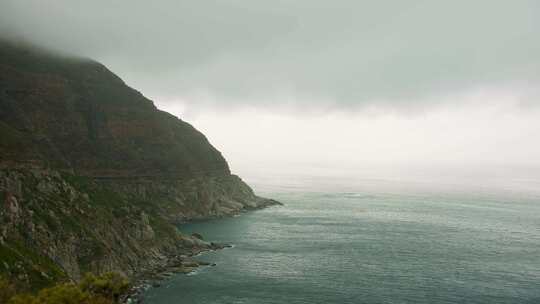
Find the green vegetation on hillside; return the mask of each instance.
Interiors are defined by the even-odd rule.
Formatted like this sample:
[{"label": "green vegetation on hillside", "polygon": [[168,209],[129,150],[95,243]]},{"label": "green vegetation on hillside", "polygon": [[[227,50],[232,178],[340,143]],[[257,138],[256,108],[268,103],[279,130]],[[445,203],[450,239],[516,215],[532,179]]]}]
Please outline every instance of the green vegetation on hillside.
[{"label": "green vegetation on hillside", "polygon": [[[31,289],[37,289],[49,286],[55,282],[61,282],[67,279],[66,274],[52,261],[48,258],[41,255],[30,249],[18,242],[10,241],[0,245],[0,260],[3,263],[0,268],[0,275],[17,278],[22,277],[24,281],[31,282]],[[30,286],[23,286],[27,288]]]},{"label": "green vegetation on hillside", "polygon": [[13,285],[9,284],[6,280],[0,279],[0,304],[108,304],[119,303],[120,297],[128,291],[129,285],[128,281],[123,277],[115,273],[107,273],[100,276],[96,276],[92,274],[87,274],[79,284],[69,283],[61,283],[51,287],[42,289],[36,294],[18,293]]}]

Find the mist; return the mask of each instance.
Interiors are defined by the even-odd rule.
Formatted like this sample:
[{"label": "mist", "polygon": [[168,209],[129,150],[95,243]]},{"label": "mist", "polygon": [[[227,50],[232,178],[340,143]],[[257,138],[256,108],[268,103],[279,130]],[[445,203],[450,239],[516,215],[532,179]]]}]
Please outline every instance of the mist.
[{"label": "mist", "polygon": [[497,185],[540,180],[540,38],[540,6],[538,1],[326,1],[274,1],[270,2],[239,0],[191,2],[185,1],[103,1],[81,2],[68,1],[6,0],[0,4],[0,36],[5,39],[26,41],[59,52],[91,57],[103,63],[132,86],[153,100],[157,106],[193,124],[224,154],[234,172],[253,180],[279,175],[340,176],[402,180],[441,180],[449,183],[484,184],[490,180]]},{"label": "mist", "polygon": [[515,190],[536,191],[540,185],[540,146],[536,140],[540,135],[540,112],[520,104],[520,99],[507,91],[488,90],[470,92],[461,96],[447,97],[454,102],[441,101],[439,106],[406,114],[402,111],[376,108],[353,112],[332,111],[315,115],[302,115],[292,110],[261,111],[257,108],[246,108],[225,113],[218,110],[184,112],[178,108],[169,108],[174,113],[179,113],[209,137],[210,141],[221,151],[229,162],[233,171],[251,181],[266,184],[279,184],[286,180],[308,180],[313,184],[313,178],[339,180],[343,185],[375,179],[404,183],[421,183],[428,187],[444,185],[461,189],[482,187]]}]

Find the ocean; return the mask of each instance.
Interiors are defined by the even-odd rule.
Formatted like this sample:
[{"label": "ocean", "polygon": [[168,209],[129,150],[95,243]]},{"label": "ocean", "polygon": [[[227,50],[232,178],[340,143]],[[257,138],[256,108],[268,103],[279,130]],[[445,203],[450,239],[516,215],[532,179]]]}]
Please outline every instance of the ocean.
[{"label": "ocean", "polygon": [[448,187],[443,189],[394,187],[379,181],[371,181],[371,185],[384,184],[376,187],[305,187],[294,185],[287,187],[258,187],[260,194],[279,200],[286,204],[234,217],[182,225],[179,229],[186,233],[198,232],[208,240],[232,244],[233,248],[202,254],[197,258],[217,264],[213,267],[203,267],[189,275],[176,275],[162,283],[162,287],[149,289],[145,295],[145,303],[156,304],[190,303],[194,304],[227,303],[265,304],[368,303],[540,303],[540,196],[517,191],[459,191]]}]

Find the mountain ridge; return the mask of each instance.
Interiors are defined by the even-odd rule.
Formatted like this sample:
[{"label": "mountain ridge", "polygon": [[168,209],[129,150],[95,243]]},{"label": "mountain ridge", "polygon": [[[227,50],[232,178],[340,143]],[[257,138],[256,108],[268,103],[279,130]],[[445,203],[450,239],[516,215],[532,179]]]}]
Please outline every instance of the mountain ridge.
[{"label": "mountain ridge", "polygon": [[219,171],[225,174],[230,173],[227,163],[220,154],[201,133],[187,123],[168,113],[157,109],[152,101],[146,98],[139,92],[129,87],[119,78],[102,65],[90,60],[69,59],[67,65],[64,58],[40,51],[17,53],[17,49],[1,47],[0,55],[0,87],[3,101],[0,116],[4,129],[10,127],[31,142],[43,141],[33,145],[21,145],[30,149],[12,155],[11,160],[28,161],[48,161],[55,168],[72,169],[80,174],[92,176],[128,175],[143,171],[145,175],[168,175],[189,176],[193,173]]},{"label": "mountain ridge", "polygon": [[228,164],[219,151],[210,144],[205,136],[188,123],[156,107],[153,102],[132,88],[101,64],[91,60],[57,55],[40,49],[0,41],[0,200],[0,273],[29,288],[49,285],[57,280],[79,280],[84,272],[100,273],[115,271],[134,278],[161,268],[173,258],[212,249],[215,245],[181,233],[174,224],[196,219],[226,216],[279,203],[256,196],[251,188],[237,176],[231,174]]}]

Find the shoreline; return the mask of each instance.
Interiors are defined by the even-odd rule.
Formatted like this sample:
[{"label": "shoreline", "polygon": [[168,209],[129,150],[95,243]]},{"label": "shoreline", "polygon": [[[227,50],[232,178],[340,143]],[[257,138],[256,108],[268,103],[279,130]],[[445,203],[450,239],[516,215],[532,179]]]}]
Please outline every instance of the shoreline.
[{"label": "shoreline", "polygon": [[151,288],[157,288],[161,287],[161,282],[168,279],[177,274],[184,274],[186,275],[192,273],[197,269],[201,267],[212,267],[217,265],[214,263],[200,261],[194,258],[204,253],[235,247],[233,245],[210,242],[207,247],[197,247],[187,254],[175,255],[165,258],[162,264],[151,270],[138,276],[137,278],[133,279],[133,283],[131,288],[123,297],[121,303],[144,303],[144,292]]},{"label": "shoreline", "polygon": [[[195,246],[186,254],[181,254],[169,256],[162,260],[160,264],[153,269],[139,275],[133,279],[133,285],[120,302],[132,304],[139,303],[144,303],[144,294],[148,289],[161,287],[161,282],[170,278],[175,275],[180,274],[188,275],[201,267],[212,267],[217,265],[215,263],[199,261],[194,258],[204,253],[221,250],[235,247],[231,244],[211,242],[204,241],[203,237],[198,233],[193,233],[188,237],[193,241]],[[210,221],[225,218],[239,216],[246,213],[264,209],[275,206],[283,206],[283,203],[273,200],[268,200],[267,204],[241,210],[232,214],[192,219],[188,221],[176,224],[186,224],[196,222]]]}]

